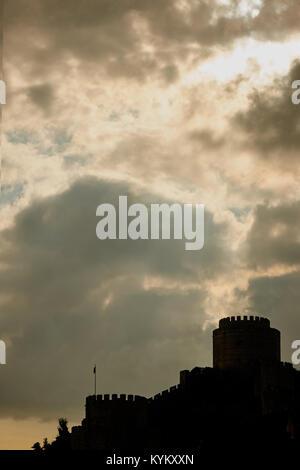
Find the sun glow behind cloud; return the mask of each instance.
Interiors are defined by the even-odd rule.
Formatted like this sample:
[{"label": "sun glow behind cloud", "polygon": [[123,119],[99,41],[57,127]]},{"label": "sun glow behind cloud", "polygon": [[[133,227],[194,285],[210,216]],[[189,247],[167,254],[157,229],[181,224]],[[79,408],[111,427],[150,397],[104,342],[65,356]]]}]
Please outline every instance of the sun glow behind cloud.
[{"label": "sun glow behind cloud", "polygon": [[299,56],[300,37],[282,43],[272,42],[262,42],[251,38],[239,41],[229,52],[220,51],[212,58],[200,65],[196,71],[189,75],[189,80],[196,81],[204,74],[212,77],[221,83],[234,79],[237,75],[242,74],[249,77],[253,72],[253,65],[257,64],[258,69],[254,77],[256,77],[256,82],[261,84],[268,81],[273,80],[275,74],[286,74],[290,66],[291,62]]},{"label": "sun glow behind cloud", "polygon": [[[237,13],[241,15],[242,16],[246,16],[250,15],[253,19],[255,17],[259,14],[262,4],[262,0],[240,0],[237,5],[237,9],[234,9],[234,13],[237,14]],[[229,6],[232,4],[232,0],[219,0],[219,4],[222,5]]]},{"label": "sun glow behind cloud", "polygon": [[[5,108],[3,149],[4,157],[2,177],[7,189],[0,205],[0,230],[19,224],[9,239],[18,257],[1,257],[5,293],[1,298],[1,336],[11,317],[24,328],[24,345],[30,342],[32,328],[39,325],[38,320],[50,307],[51,313],[43,322],[43,331],[57,311],[65,322],[76,310],[85,320],[88,347],[95,328],[93,322],[101,313],[116,338],[115,351],[110,351],[104,336],[96,341],[97,347],[106,348],[107,371],[123,362],[139,379],[132,378],[136,393],[153,371],[158,380],[168,380],[167,373],[172,370],[172,356],[182,359],[183,367],[187,367],[194,351],[173,353],[174,336],[166,341],[175,316],[175,331],[180,331],[180,342],[193,346],[189,336],[181,336],[187,324],[194,337],[194,323],[204,326],[225,314],[232,314],[252,306],[248,286],[262,277],[282,276],[297,274],[297,267],[276,254],[299,248],[294,241],[293,221],[274,211],[274,227],[286,226],[291,246],[287,250],[281,230],[270,231],[267,242],[277,244],[272,253],[275,257],[261,266],[266,250],[260,238],[247,241],[254,223],[259,236],[264,219],[255,212],[259,206],[272,215],[269,205],[292,204],[299,199],[299,186],[296,175],[298,158],[283,141],[279,152],[289,171],[283,171],[273,153],[267,159],[251,143],[261,136],[255,125],[257,110],[251,100],[253,88],[263,104],[258,110],[271,122],[268,130],[281,135],[277,127],[272,125],[272,104],[269,99],[270,90],[278,93],[288,118],[290,102],[273,80],[287,75],[299,51],[300,39],[295,35],[296,12],[286,11],[293,2],[282,2],[282,13],[277,12],[279,1],[187,0],[156,2],[134,2],[135,12],[125,9],[131,2],[119,2],[110,10],[110,2],[86,0],[92,7],[83,11],[81,0],[50,1],[36,0],[36,15],[22,10],[17,25],[12,22],[7,28],[5,61],[10,97]],[[84,176],[98,176],[114,188],[121,180],[132,184],[137,194],[149,194],[177,202],[204,203],[215,224],[205,243],[209,243],[213,232],[218,234],[209,259],[207,244],[200,254],[195,273],[187,263],[169,273],[165,269],[177,259],[162,252],[156,270],[154,254],[147,262],[133,250],[129,261],[132,273],[137,268],[137,283],[127,282],[129,276],[119,279],[120,256],[113,251],[109,263],[93,261],[97,250],[89,258],[84,236],[91,233],[81,221],[78,231],[83,237],[78,254],[72,247],[72,239],[76,240],[73,221],[69,233],[68,214],[75,215],[90,193],[88,184],[84,194],[78,188],[78,204],[73,196],[64,204],[65,190]],[[133,341],[135,328],[129,332],[127,322],[136,306],[136,325],[144,312],[155,346],[136,346],[131,357],[125,357],[120,346],[119,325],[125,318],[124,331]],[[34,204],[52,195],[57,202],[57,217],[41,233],[48,237],[46,244],[40,235],[41,250],[34,260],[37,229],[32,220],[42,229]],[[78,260],[78,283],[72,261],[63,278],[59,279],[60,243],[66,241],[70,259]],[[167,371],[147,370],[147,347],[153,363],[156,346],[167,352]],[[23,375],[16,362],[7,396],[17,390],[10,409],[21,408],[15,378]],[[233,118],[240,113],[249,116],[258,136],[237,127]],[[244,251],[251,241],[255,254],[258,241],[263,248],[261,257],[249,268]],[[104,374],[107,390],[128,386],[117,369],[115,384]],[[22,445],[14,421],[4,445]],[[27,447],[48,432],[37,425],[34,436],[28,432],[23,444]],[[59,377],[63,389],[85,372],[85,365],[76,370],[71,378]],[[169,311],[171,321],[158,339],[152,333],[161,329],[161,320]],[[105,285],[101,268],[111,265],[113,282]],[[24,2],[11,0],[7,3],[14,17]],[[36,272],[45,273],[47,280],[38,288],[41,278],[30,280]],[[76,392],[90,387],[89,377],[81,380]],[[74,414],[83,401],[79,394],[72,404]],[[72,363],[63,357],[61,365],[72,373]],[[196,358],[200,357],[201,341],[198,336],[195,342]],[[49,294],[50,298],[42,309],[35,303]],[[93,274],[92,281],[82,282],[81,272]],[[81,285],[80,301],[68,307]],[[54,403],[42,413],[57,413],[58,405]],[[27,405],[35,402],[35,397],[28,388]],[[49,262],[59,259],[53,266],[53,280],[49,274]],[[266,312],[279,308],[276,304],[260,308]],[[45,380],[34,373],[32,377],[41,386]],[[38,417],[42,410],[32,407],[29,412]],[[38,360],[43,346],[35,347],[34,353]],[[26,253],[23,272],[20,266],[22,252]],[[297,287],[291,301],[298,306]],[[50,370],[57,370],[54,360],[50,358]],[[49,243],[56,230],[58,243]],[[23,216],[24,207],[35,219]],[[95,289],[89,286],[97,276],[98,280]],[[94,203],[86,209],[94,216]],[[24,298],[28,299],[28,310],[24,313]],[[288,305],[290,301],[282,290],[282,297]],[[20,315],[15,304],[20,297]],[[30,31],[30,41],[22,42]],[[61,313],[63,299],[67,308]],[[298,318],[296,307],[290,311]],[[298,117],[295,111],[289,123]],[[26,331],[27,318],[32,322]],[[48,258],[49,246],[54,251]],[[12,334],[11,345],[16,348]]]}]

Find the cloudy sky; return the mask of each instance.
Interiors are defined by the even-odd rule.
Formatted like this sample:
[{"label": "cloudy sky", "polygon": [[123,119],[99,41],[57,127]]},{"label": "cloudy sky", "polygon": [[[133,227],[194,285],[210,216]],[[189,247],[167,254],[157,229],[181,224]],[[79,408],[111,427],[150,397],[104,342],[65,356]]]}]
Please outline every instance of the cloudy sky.
[{"label": "cloudy sky", "polygon": [[[7,85],[7,104],[2,106],[2,174],[0,202],[0,338],[7,343],[7,365],[0,368],[0,448],[28,448],[37,440],[55,435],[57,417],[66,416],[73,425],[83,418],[85,396],[93,392],[92,367],[97,362],[98,393],[133,393],[149,396],[178,382],[179,370],[212,364],[211,332],[221,316],[252,313],[267,316],[282,333],[282,360],[291,360],[291,342],[300,337],[299,309],[300,297],[300,191],[299,180],[300,106],[291,104],[291,82],[300,78],[300,13],[298,0],[50,0],[8,0],[4,6],[3,74]],[[99,241],[95,234],[97,205],[106,202],[116,203],[120,194],[127,195],[132,203],[172,202],[205,204],[205,245],[201,251],[185,251],[182,241]]]}]

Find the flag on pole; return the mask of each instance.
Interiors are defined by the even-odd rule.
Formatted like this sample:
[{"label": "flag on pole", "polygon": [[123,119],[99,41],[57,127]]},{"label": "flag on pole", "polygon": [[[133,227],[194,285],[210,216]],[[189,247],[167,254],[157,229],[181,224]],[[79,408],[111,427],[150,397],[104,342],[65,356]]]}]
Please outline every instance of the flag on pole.
[{"label": "flag on pole", "polygon": [[97,396],[96,387],[96,366],[95,364],[93,369],[94,379],[94,392],[95,396]]}]

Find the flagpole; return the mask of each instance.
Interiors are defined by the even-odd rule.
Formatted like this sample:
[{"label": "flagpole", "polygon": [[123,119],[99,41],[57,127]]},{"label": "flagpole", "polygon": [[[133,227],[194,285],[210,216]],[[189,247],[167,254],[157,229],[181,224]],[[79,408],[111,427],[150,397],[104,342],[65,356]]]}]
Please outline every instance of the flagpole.
[{"label": "flagpole", "polygon": [[94,385],[95,397],[97,396],[96,391],[96,365],[95,363],[94,370]]},{"label": "flagpole", "polygon": [[[4,21],[3,17],[4,13],[4,1],[6,0],[0,0],[0,80],[4,81],[3,70],[3,53],[4,33]],[[1,102],[0,107],[0,191],[2,190],[1,177],[1,167],[3,155],[2,154],[2,145],[3,123],[3,118],[2,105],[3,105]]]}]

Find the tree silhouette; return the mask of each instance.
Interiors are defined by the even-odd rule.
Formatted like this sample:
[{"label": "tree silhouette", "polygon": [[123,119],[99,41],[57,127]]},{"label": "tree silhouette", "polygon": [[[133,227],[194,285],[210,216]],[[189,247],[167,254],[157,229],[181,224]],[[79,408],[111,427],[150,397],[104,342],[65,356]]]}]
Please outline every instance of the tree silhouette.
[{"label": "tree silhouette", "polygon": [[68,429],[68,423],[67,419],[63,418],[60,418],[59,421],[58,431],[59,433],[59,437],[64,438],[69,438],[70,434],[70,433]]},{"label": "tree silhouette", "polygon": [[62,452],[67,451],[71,449],[70,440],[71,434],[68,428],[68,422],[66,418],[60,418],[58,421],[58,435],[52,443],[49,443],[47,437],[43,441],[43,447],[39,444],[41,443],[37,442],[31,447],[37,452],[54,452],[58,451]]},{"label": "tree silhouette", "polygon": [[39,442],[37,442],[33,444],[32,449],[36,452],[42,452],[42,450],[41,446]]},{"label": "tree silhouette", "polygon": [[48,441],[47,437],[45,437],[43,441],[43,448],[42,446],[43,451],[48,451],[51,447],[51,445]]}]

